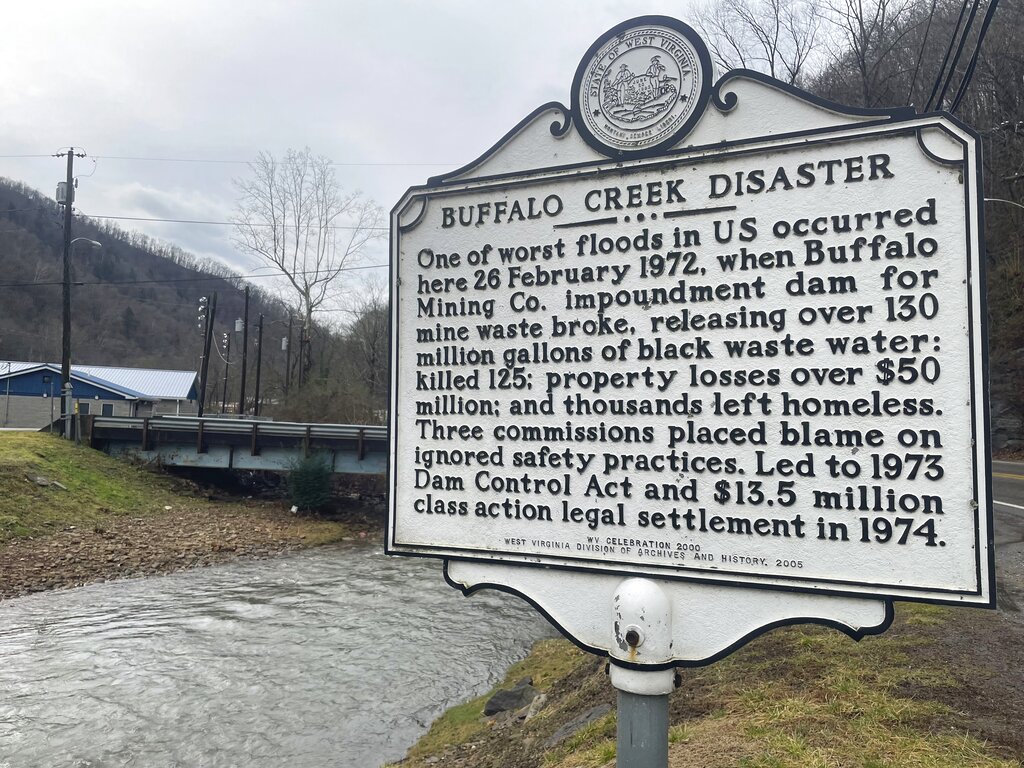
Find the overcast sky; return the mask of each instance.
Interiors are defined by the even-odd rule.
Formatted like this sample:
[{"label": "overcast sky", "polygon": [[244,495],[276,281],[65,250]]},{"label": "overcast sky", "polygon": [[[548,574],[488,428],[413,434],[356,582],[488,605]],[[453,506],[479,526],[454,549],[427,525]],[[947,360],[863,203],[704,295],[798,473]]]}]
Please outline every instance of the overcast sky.
[{"label": "overcast sky", "polygon": [[[0,175],[21,181],[49,196],[65,173],[64,160],[50,157],[17,158],[10,155],[48,155],[70,145],[84,149],[91,159],[75,161],[79,185],[75,206],[87,215],[226,220],[236,204],[231,179],[248,173],[245,163],[263,149],[277,155],[306,146],[340,164],[337,172],[345,188],[362,190],[388,210],[408,187],[474,159],[535,107],[553,99],[568,104],[571,81],[579,60],[597,37],[619,21],[652,12],[686,19],[686,3],[656,0],[499,2],[460,0],[417,2],[413,0],[234,0],[54,0],[5,4],[0,43]],[[200,255],[218,257],[243,272],[251,269],[230,244],[230,227],[120,221]],[[368,262],[384,264],[388,257],[383,242]],[[168,158],[201,162],[168,162],[151,158]]]}]

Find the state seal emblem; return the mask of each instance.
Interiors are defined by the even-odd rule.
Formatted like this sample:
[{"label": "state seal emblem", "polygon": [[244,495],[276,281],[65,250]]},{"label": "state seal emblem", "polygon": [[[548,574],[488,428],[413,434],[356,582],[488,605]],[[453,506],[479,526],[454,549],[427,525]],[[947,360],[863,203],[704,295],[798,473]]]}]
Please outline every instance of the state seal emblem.
[{"label": "state seal emblem", "polygon": [[597,40],[581,61],[573,81],[572,102],[574,121],[581,134],[590,146],[611,157],[650,155],[667,148],[686,135],[703,113],[710,92],[711,62],[706,46],[693,29],[677,20],[666,17],[644,16],[619,24]]}]

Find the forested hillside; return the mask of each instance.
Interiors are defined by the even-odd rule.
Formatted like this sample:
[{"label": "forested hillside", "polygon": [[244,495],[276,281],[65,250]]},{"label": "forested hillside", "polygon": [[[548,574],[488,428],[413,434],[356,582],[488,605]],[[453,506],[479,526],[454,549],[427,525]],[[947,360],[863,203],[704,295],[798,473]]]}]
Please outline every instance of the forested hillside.
[{"label": "forested hillside", "polygon": [[914,106],[919,113],[945,109],[975,129],[981,136],[985,176],[985,217],[991,385],[994,421],[998,424],[995,447],[1024,445],[1024,52],[1020,31],[1024,23],[1024,0],[723,0],[705,7],[697,20],[721,68],[743,67],[760,70],[836,102],[865,107]]},{"label": "forested hillside", "polygon": [[[79,243],[72,256],[72,361],[83,364],[198,370],[203,340],[197,319],[200,297],[219,294],[215,338],[219,340],[244,315],[243,283],[223,266],[199,261],[179,249],[121,229],[76,216],[72,234],[102,242],[101,250]],[[63,236],[61,211],[56,203],[14,182],[0,179],[0,344],[0,359],[59,362],[61,357],[61,287]],[[250,303],[250,322],[262,312],[271,320],[287,322],[288,308],[267,296],[254,291]],[[265,343],[267,358],[263,372],[271,385],[282,377],[284,368],[278,324],[275,344]],[[211,354],[211,381],[220,382],[224,367],[217,353]],[[255,330],[250,331],[250,344],[254,343]]]},{"label": "forested hillside", "polygon": [[[244,315],[244,282],[220,264],[200,261],[178,248],[111,225],[76,216],[72,235],[100,241],[101,250],[79,243],[72,257],[72,361],[81,364],[199,370],[202,350],[200,299],[217,294],[214,345],[210,358],[207,408],[217,412],[225,399],[230,413],[237,409],[240,384],[242,334],[234,332],[236,321]],[[289,316],[298,314],[282,302],[251,286],[247,371],[247,401],[255,395],[256,319],[265,313],[261,391],[264,413],[280,418],[375,423],[383,420],[387,386],[387,309],[383,286],[363,290],[343,318],[334,326],[321,319],[308,332],[309,358],[316,363],[306,375],[299,370],[301,318],[292,323],[291,353],[283,349],[282,340],[289,335]],[[61,211],[55,202],[16,182],[0,180],[0,360],[61,361],[61,289],[63,236]],[[231,337],[230,365],[225,387],[225,333]]]}]

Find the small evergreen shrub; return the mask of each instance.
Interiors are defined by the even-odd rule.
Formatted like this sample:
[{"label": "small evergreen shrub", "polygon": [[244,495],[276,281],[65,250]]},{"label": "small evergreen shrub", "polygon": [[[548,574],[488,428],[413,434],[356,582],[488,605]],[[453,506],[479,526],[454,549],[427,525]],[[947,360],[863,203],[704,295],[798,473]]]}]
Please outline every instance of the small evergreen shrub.
[{"label": "small evergreen shrub", "polygon": [[315,511],[325,506],[330,500],[332,495],[331,474],[329,466],[319,457],[307,457],[296,463],[288,477],[288,486],[293,504],[300,510],[305,511],[310,510]]}]

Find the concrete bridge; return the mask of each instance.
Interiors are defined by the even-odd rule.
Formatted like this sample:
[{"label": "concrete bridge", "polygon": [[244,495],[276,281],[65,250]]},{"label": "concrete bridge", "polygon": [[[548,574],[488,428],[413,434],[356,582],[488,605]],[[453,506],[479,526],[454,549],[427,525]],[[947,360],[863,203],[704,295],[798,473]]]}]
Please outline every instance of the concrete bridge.
[{"label": "concrete bridge", "polygon": [[386,470],[388,447],[386,426],[314,424],[199,417],[163,416],[146,418],[90,416],[82,419],[82,440],[91,446],[114,456],[129,456],[138,460],[172,466],[249,470],[287,471],[305,457],[320,456],[334,473],[383,474]]}]

